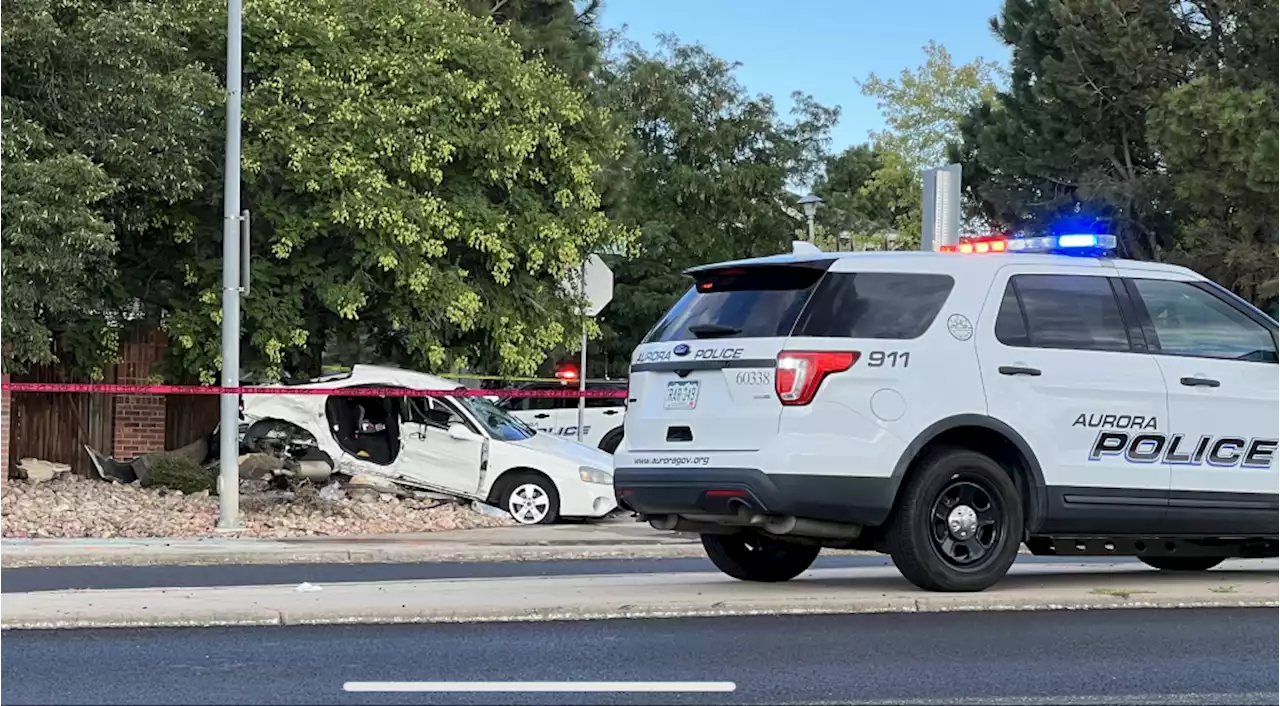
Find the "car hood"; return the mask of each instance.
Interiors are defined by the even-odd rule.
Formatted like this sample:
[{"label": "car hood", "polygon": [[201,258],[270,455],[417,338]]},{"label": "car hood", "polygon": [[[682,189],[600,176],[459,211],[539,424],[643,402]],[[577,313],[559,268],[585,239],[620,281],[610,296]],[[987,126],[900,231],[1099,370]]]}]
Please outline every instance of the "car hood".
[{"label": "car hood", "polygon": [[559,438],[553,435],[544,433],[537,433],[524,440],[507,442],[516,446],[557,456],[580,466],[587,466],[598,469],[611,472],[612,466],[612,456],[599,449],[581,444],[575,441]]}]

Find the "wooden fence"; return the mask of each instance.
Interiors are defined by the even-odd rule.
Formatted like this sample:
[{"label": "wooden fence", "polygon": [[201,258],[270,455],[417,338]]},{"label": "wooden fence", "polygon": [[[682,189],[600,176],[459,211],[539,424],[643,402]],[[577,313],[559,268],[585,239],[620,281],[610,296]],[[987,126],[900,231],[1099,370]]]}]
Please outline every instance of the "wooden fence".
[{"label": "wooden fence", "polygon": [[[69,464],[76,473],[89,475],[90,464],[84,449],[85,444],[110,454],[114,440],[114,396],[107,394],[78,394],[18,392],[11,395],[9,454],[9,462],[15,465],[20,458],[31,457]],[[66,382],[59,370],[50,366],[39,366],[20,376],[13,376],[13,382]],[[103,383],[115,382],[113,370]]]},{"label": "wooden fence", "polygon": [[[18,392],[11,395],[10,421],[9,462],[15,465],[20,458],[29,457],[70,464],[75,473],[88,476],[92,467],[83,448],[86,444],[107,455],[111,455],[115,442],[115,396],[106,394],[46,393]],[[165,399],[165,449],[175,449],[193,442],[211,433],[220,420],[217,396],[173,395]],[[56,369],[41,367],[21,376],[13,376],[13,382],[65,382]],[[116,382],[113,372],[103,383]]]}]

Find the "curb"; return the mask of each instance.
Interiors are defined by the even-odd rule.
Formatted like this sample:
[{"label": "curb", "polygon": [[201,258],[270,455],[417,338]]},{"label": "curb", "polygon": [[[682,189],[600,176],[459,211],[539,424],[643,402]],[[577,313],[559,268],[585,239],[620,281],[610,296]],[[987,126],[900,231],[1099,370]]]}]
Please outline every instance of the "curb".
[{"label": "curb", "polygon": [[1035,600],[1006,601],[960,596],[905,599],[855,599],[842,605],[830,604],[807,606],[761,605],[757,602],[721,602],[711,606],[630,605],[609,611],[578,611],[571,608],[519,610],[501,609],[456,612],[406,609],[396,610],[360,609],[324,612],[264,609],[221,610],[204,616],[195,613],[178,616],[146,616],[144,607],[129,615],[91,617],[2,620],[1,631],[37,630],[224,627],[359,625],[576,621],[623,619],[645,619],[907,613],[1080,611],[1091,610],[1276,608],[1280,601],[1268,598],[1218,599],[1199,600],[1173,597],[1138,600],[1084,598],[1047,602]]},{"label": "curb", "polygon": [[55,567],[256,565],[271,564],[451,563],[479,563],[616,559],[633,559],[698,558],[706,555],[700,543],[675,544],[545,545],[496,545],[453,548],[437,547],[364,547],[321,549],[264,548],[249,550],[201,551],[170,551],[163,547],[149,547],[122,549],[87,549],[68,551],[5,549],[0,555],[0,568],[7,569]]}]

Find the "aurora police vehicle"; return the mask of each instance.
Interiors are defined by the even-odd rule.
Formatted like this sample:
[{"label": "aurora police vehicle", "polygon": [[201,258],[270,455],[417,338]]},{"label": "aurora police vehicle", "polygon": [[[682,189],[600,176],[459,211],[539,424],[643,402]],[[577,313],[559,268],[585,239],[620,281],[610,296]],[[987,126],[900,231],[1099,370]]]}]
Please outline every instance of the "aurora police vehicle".
[{"label": "aurora police vehicle", "polygon": [[792,254],[703,266],[689,270],[695,284],[654,327],[633,354],[624,442],[614,455],[617,500],[657,528],[698,533],[711,560],[727,575],[750,581],[786,581],[806,571],[823,547],[885,551],[906,578],[927,591],[980,591],[1004,577],[1023,542],[1036,555],[1128,555],[1167,571],[1203,571],[1233,557],[1277,556],[1277,321],[1194,271],[1164,264],[1113,259],[1114,236],[1073,234],[1035,238],[966,240],[949,252],[824,253],[800,243]]}]

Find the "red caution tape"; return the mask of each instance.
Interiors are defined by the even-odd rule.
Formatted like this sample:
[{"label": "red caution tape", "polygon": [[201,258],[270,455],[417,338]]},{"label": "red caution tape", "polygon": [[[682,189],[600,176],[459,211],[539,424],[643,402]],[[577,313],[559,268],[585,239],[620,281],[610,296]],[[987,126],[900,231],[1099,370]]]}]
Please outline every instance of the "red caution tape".
[{"label": "red caution tape", "polygon": [[389,396],[420,397],[471,397],[602,398],[626,398],[626,390],[528,389],[503,389],[481,390],[474,389],[428,390],[391,387],[344,387],[303,388],[286,386],[270,387],[245,386],[238,387],[158,385],[39,383],[3,382],[0,389],[13,392],[76,393],[93,393],[123,395],[220,395],[225,394],[248,395],[304,395],[384,397]]}]

